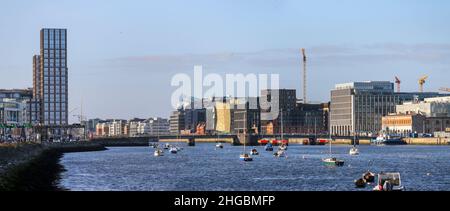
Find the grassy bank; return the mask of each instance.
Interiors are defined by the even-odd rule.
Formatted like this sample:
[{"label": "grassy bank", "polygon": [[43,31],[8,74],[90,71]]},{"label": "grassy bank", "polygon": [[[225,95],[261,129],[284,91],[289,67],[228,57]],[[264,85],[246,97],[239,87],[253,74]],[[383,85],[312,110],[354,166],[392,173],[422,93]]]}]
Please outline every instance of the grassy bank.
[{"label": "grassy bank", "polygon": [[56,191],[61,190],[58,184],[60,173],[64,171],[64,168],[59,163],[63,153],[78,152],[95,151],[106,150],[105,146],[97,143],[85,142],[78,142],[76,143],[30,144],[18,144],[0,145],[0,191]]}]

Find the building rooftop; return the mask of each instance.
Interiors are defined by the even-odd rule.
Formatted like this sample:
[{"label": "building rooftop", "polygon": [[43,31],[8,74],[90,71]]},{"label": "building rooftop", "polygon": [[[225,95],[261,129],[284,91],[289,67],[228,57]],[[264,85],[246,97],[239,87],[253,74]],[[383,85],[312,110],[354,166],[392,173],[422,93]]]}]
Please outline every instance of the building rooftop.
[{"label": "building rooftop", "polygon": [[337,84],[336,83],[335,88],[336,90],[349,89],[368,90],[374,90],[389,91],[393,91],[394,89],[394,85],[392,82],[386,81],[363,81],[361,82],[353,82]]}]

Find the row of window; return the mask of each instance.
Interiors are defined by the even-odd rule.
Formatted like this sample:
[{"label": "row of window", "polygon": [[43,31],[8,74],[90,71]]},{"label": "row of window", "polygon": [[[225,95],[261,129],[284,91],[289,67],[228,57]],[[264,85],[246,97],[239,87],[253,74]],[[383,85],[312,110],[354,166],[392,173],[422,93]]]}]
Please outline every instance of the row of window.
[{"label": "row of window", "polygon": [[62,64],[66,63],[66,60],[64,55],[61,55],[61,58],[59,58],[59,55],[55,57],[57,59],[53,59],[53,57],[50,57],[50,59],[45,59],[44,64],[44,66],[47,66],[52,63],[64,63]]},{"label": "row of window", "polygon": [[51,95],[45,94],[44,99],[42,99],[46,102],[56,102],[61,103],[59,102],[63,103],[66,102],[66,98],[67,99],[65,94],[53,94]]},{"label": "row of window", "polygon": [[64,77],[66,76],[66,72],[68,71],[63,71],[57,70],[59,71],[48,71],[44,72],[44,77]]},{"label": "row of window", "polygon": [[62,68],[66,67],[66,63],[44,63],[44,68],[48,67],[52,68],[54,67],[58,68]]},{"label": "row of window", "polygon": [[44,49],[43,53],[44,57],[47,55],[57,55],[61,54],[64,55],[66,54],[66,50],[62,49],[63,50],[51,49]]},{"label": "row of window", "polygon": [[66,49],[66,45],[65,44],[63,45],[44,45],[44,49]]},{"label": "row of window", "polygon": [[47,125],[56,125],[67,124],[67,120],[66,119],[62,119],[59,121],[54,121],[56,120],[50,121],[52,120],[46,120],[45,123]]},{"label": "row of window", "polygon": [[64,37],[66,33],[66,29],[45,29],[43,30],[44,34],[44,38],[47,37],[54,37],[56,34],[56,36],[61,35],[63,37]]}]

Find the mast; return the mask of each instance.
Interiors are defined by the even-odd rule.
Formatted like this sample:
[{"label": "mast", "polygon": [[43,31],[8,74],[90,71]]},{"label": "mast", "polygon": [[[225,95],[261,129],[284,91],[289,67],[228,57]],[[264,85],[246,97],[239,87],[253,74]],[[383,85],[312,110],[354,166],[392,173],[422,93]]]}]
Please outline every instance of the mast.
[{"label": "mast", "polygon": [[330,142],[329,147],[329,154],[331,158],[332,155],[332,140],[328,141]]},{"label": "mast", "polygon": [[283,116],[283,109],[281,109],[281,139],[283,142],[284,138],[284,131]]}]

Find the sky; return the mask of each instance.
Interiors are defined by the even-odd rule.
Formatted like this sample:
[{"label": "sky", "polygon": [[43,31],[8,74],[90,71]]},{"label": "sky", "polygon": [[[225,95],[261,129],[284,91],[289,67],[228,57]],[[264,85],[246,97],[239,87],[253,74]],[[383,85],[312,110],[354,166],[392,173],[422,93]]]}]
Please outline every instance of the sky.
[{"label": "sky", "polygon": [[[171,78],[178,73],[193,75],[194,65],[202,65],[205,73],[217,73],[221,75],[232,73],[280,74],[280,88],[295,88],[300,99],[302,91],[301,64],[300,48],[306,48],[309,59],[308,70],[308,94],[311,101],[329,101],[330,90],[335,84],[356,81],[379,80],[393,81],[396,75],[402,80],[402,91],[418,91],[418,79],[424,75],[429,75],[424,91],[437,91],[441,87],[450,87],[450,1],[446,0],[317,0],[313,1],[295,0],[136,0],[125,1],[103,0],[89,1],[85,0],[1,0],[0,15],[0,88],[23,88],[32,86],[32,56],[39,53],[39,29],[44,28],[68,28],[69,110],[78,113],[82,104],[84,113],[89,118],[130,118],[168,117],[171,111],[171,95],[178,87],[171,87]],[[78,119],[71,116],[72,123]]]}]

